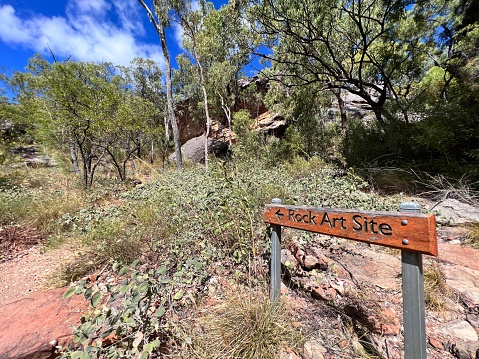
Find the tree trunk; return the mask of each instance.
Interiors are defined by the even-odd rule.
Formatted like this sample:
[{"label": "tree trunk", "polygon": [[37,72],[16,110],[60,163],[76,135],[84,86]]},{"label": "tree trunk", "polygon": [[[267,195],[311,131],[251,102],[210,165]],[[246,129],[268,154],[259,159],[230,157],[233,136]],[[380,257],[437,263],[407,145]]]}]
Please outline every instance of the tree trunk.
[{"label": "tree trunk", "polygon": [[229,135],[228,140],[229,146],[229,150],[231,150],[232,146],[232,125],[231,116],[232,118],[231,112],[232,112],[230,107],[227,104],[222,95],[218,93],[219,96],[221,100],[221,106],[227,118],[228,125],[229,129]]},{"label": "tree trunk", "polygon": [[[146,11],[150,20],[153,24],[160,39],[163,55],[164,55],[165,63],[166,90],[167,94],[167,103],[168,115],[172,128],[175,146],[175,154],[177,167],[179,171],[183,170],[180,138],[180,134],[174,111],[171,77],[171,66],[169,54],[166,41],[166,38],[164,25],[161,20],[156,20],[148,6],[147,6],[143,0],[138,0],[139,2]],[[160,11],[161,6],[158,6],[157,11]],[[156,14],[159,16],[164,16],[164,14]]]},{"label": "tree trunk", "polygon": [[75,174],[80,174],[80,170],[79,168],[78,161],[77,152],[75,144],[70,144],[70,158]]},{"label": "tree trunk", "polygon": [[166,44],[166,38],[163,26],[161,26],[162,31],[160,36],[162,47],[163,52],[165,60],[166,83],[167,101],[168,113],[172,129],[174,142],[175,146],[175,154],[178,171],[182,171],[183,168],[182,163],[182,159],[180,138],[180,134],[174,110],[172,90],[171,75],[171,68],[170,59],[168,51]]},{"label": "tree trunk", "polygon": [[168,122],[168,118],[164,116],[165,137],[165,152],[167,157],[169,153],[169,142],[170,138]]},{"label": "tree trunk", "polygon": [[199,61],[198,54],[197,56],[196,48],[194,48],[194,54],[196,62],[197,62],[200,74],[201,83],[203,94],[204,104],[205,108],[206,124],[206,130],[204,147],[205,163],[205,167],[208,171],[208,165],[209,161],[208,154],[208,140],[210,132],[211,125],[211,121],[209,113],[209,105],[204,75],[204,71],[203,67]]},{"label": "tree trunk", "polygon": [[154,140],[151,140],[150,156],[150,164],[153,164],[154,160]]},{"label": "tree trunk", "polygon": [[336,97],[338,102],[338,106],[340,113],[342,134],[344,138],[346,138],[347,130],[347,115],[344,104],[344,100],[342,98],[341,93],[341,89],[336,90],[338,91],[333,91],[333,92]]}]

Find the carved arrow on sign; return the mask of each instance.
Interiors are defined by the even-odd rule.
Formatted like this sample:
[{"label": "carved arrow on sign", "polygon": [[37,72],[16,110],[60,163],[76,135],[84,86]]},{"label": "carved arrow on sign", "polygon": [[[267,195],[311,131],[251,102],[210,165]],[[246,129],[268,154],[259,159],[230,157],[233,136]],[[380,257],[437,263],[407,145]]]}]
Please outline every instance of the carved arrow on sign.
[{"label": "carved arrow on sign", "polygon": [[281,220],[281,216],[282,217],[285,215],[279,211],[281,210],[279,208],[275,213],[276,218],[279,220]]}]

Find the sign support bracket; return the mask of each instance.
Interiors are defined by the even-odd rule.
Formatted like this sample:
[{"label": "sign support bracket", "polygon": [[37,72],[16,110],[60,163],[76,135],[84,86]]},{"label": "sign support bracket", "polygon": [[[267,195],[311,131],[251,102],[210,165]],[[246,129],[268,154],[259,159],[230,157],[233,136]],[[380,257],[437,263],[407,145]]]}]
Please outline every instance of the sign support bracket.
[{"label": "sign support bracket", "polygon": [[[279,300],[281,291],[281,226],[276,224],[272,224],[271,227],[272,230],[271,235],[271,255],[270,268],[271,276],[270,278],[271,282],[270,295],[270,299],[271,303],[275,303]],[[273,204],[281,204],[281,199],[275,197],[272,201]]]},{"label": "sign support bracket", "polygon": [[[423,257],[421,253],[413,252],[406,250],[401,250],[402,272],[403,312],[404,336],[405,359],[427,359],[426,345],[425,316],[424,282],[423,267]],[[412,202],[403,202],[400,206],[400,212],[420,213],[421,209],[418,203]]]}]

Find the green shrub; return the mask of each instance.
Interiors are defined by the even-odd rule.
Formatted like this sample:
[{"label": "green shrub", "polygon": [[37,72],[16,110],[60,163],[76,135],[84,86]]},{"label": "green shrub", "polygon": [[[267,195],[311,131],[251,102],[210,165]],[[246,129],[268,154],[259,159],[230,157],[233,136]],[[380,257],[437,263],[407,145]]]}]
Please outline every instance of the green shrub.
[{"label": "green shrub", "polygon": [[167,324],[172,313],[192,298],[188,288],[202,282],[205,276],[203,265],[200,261],[191,260],[184,263],[178,271],[172,271],[169,261],[164,263],[155,269],[149,269],[144,266],[138,266],[138,261],[133,262],[130,266],[122,266],[118,263],[113,264],[113,270],[122,281],[117,284],[108,284],[102,288],[98,286],[87,286],[84,280],[80,281],[77,286],[70,287],[63,295],[67,298],[75,294],[82,294],[90,303],[94,310],[81,318],[81,324],[74,330],[73,345],[63,354],[61,358],[98,358],[102,357],[115,358],[124,357],[147,358],[162,345],[168,331]]}]

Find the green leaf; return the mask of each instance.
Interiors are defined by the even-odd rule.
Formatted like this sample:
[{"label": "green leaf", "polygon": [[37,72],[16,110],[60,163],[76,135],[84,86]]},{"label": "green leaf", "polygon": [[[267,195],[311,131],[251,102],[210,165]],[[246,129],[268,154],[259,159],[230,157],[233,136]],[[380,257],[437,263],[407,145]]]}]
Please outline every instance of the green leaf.
[{"label": "green leaf", "polygon": [[91,288],[87,288],[84,293],[84,296],[85,300],[88,300],[90,297],[92,293],[92,288],[90,287]]},{"label": "green leaf", "polygon": [[63,297],[66,298],[68,298],[72,296],[76,291],[76,287],[71,287],[64,293]]},{"label": "green leaf", "polygon": [[76,332],[73,339],[74,343],[79,343],[83,344],[84,342],[88,340],[88,337],[82,332]]},{"label": "green leaf", "polygon": [[165,312],[165,308],[164,307],[160,307],[156,312],[156,317],[161,317],[163,316]]},{"label": "green leaf", "polygon": [[130,286],[128,285],[121,285],[118,290],[119,292],[124,293],[128,292],[130,290]]},{"label": "green leaf", "polygon": [[75,351],[71,353],[70,352],[71,359],[81,359],[84,353],[79,351]]},{"label": "green leaf", "polygon": [[144,352],[152,353],[151,352],[153,351],[154,347],[153,343],[148,343],[143,346]]},{"label": "green leaf", "polygon": [[149,288],[149,283],[147,282],[143,282],[138,288],[138,292],[143,293],[143,292],[147,292]]},{"label": "green leaf", "polygon": [[136,323],[134,319],[132,318],[124,318],[124,323],[129,326],[132,327],[136,327]]},{"label": "green leaf", "polygon": [[110,326],[110,328],[106,330],[106,331],[101,334],[101,337],[104,338],[108,336],[113,332],[114,328],[111,328]]},{"label": "green leaf", "polygon": [[166,266],[162,266],[155,271],[155,275],[162,275],[166,273],[167,272],[167,268]]},{"label": "green leaf", "polygon": [[127,272],[129,268],[128,266],[123,266],[118,275],[121,276],[122,276]]},{"label": "green leaf", "polygon": [[132,263],[130,267],[134,269],[135,267],[136,269],[136,267],[139,262],[138,258],[137,260],[136,260]]},{"label": "green leaf", "polygon": [[180,300],[182,298],[184,294],[184,290],[180,289],[182,290],[180,290],[174,295],[173,299],[176,300]]},{"label": "green leaf", "polygon": [[102,297],[102,296],[101,292],[95,292],[92,297],[91,300],[91,305],[94,307],[99,303]]}]

